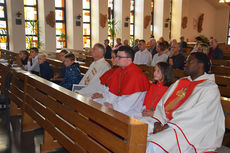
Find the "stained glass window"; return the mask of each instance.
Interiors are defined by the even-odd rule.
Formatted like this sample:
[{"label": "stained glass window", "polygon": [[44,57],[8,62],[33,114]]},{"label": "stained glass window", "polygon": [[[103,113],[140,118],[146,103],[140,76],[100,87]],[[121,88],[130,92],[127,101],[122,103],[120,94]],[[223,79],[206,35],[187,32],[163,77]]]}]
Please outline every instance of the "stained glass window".
[{"label": "stained glass window", "polygon": [[7,18],[6,4],[6,0],[0,0],[0,49],[9,49],[8,37]]},{"label": "stained glass window", "polygon": [[61,50],[59,49],[64,48],[68,47],[66,45],[66,15],[65,4],[66,4],[65,0],[55,0],[55,10],[56,26],[56,46],[57,50]]},{"label": "stained glass window", "polygon": [[26,44],[26,48],[28,49],[32,47],[36,47],[40,48],[41,42],[40,44],[39,37],[39,31],[38,14],[38,9],[37,0],[24,0],[24,8],[25,22],[25,26]]},{"label": "stained glass window", "polygon": [[110,46],[112,46],[113,48],[114,44],[115,30],[115,21],[116,23],[114,16],[114,0],[108,0],[108,38],[110,42]]},{"label": "stained glass window", "polygon": [[152,0],[151,3],[151,19],[150,32],[150,36],[153,37],[154,37],[154,0]]},{"label": "stained glass window", "polygon": [[83,48],[91,48],[91,0],[83,0]]},{"label": "stained glass window", "polygon": [[135,0],[130,0],[130,44],[133,45],[134,44],[135,34]]}]

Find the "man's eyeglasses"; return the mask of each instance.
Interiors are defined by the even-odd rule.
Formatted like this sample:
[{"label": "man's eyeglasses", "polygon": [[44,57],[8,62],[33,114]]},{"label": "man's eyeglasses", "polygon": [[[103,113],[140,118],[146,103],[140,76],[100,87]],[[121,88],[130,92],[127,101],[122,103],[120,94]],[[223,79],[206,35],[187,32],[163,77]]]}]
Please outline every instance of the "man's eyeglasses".
[{"label": "man's eyeglasses", "polygon": [[123,58],[129,58],[129,57],[117,56],[115,57],[120,59]]}]

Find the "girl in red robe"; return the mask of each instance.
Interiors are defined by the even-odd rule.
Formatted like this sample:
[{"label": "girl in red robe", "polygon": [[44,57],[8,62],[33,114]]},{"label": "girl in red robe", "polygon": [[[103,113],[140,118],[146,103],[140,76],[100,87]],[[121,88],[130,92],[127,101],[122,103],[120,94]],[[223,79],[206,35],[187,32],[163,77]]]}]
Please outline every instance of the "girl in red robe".
[{"label": "girl in red robe", "polygon": [[171,84],[173,80],[173,73],[171,68],[168,63],[163,62],[159,62],[155,67],[154,74],[154,83],[152,83],[149,90],[146,94],[143,105],[145,106],[145,108],[142,113],[142,116],[153,116],[154,110],[155,110],[158,103],[165,93]]}]

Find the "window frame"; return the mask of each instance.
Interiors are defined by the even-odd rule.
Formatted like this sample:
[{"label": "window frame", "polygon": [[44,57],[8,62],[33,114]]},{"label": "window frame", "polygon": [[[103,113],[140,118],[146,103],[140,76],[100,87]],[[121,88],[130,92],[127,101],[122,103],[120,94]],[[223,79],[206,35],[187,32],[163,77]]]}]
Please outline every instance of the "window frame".
[{"label": "window frame", "polygon": [[2,37],[2,36],[7,38],[6,47],[7,50],[9,50],[9,37],[8,28],[8,24],[7,9],[6,0],[4,0],[4,3],[0,3],[0,7],[1,5],[4,9],[4,18],[0,18],[0,21],[5,21],[6,23],[6,34],[0,34],[0,37]]},{"label": "window frame", "polygon": [[[62,0],[64,1],[64,7],[56,7],[55,5],[55,17],[56,15],[56,10],[60,10],[63,11],[64,15],[64,19],[62,20],[56,20],[56,17],[55,20],[55,26],[57,23],[61,23],[65,25],[65,31],[64,29],[65,33],[65,47],[63,44],[63,48],[67,48],[67,35],[66,20],[66,0]],[[56,40],[58,36],[59,37],[62,35],[57,35],[57,31],[56,33]],[[57,48],[57,44],[56,45],[56,50],[61,50],[61,48]],[[57,43],[57,39],[56,42]]]},{"label": "window frame", "polygon": [[[37,15],[37,19],[35,20],[26,20],[25,18],[25,23],[28,22],[32,21],[33,22],[38,22],[37,25],[37,36],[36,34],[34,35],[29,35],[25,33],[25,37],[33,37],[33,36],[37,37],[37,42],[41,41],[40,40],[39,24],[39,17],[38,4],[38,0],[36,0],[36,5],[35,6],[31,5],[25,5],[25,2],[24,5],[24,10],[26,6],[27,7],[36,8]],[[39,48],[39,46],[34,46],[38,48]],[[38,45],[38,43],[36,44]],[[26,27],[25,28],[26,30]]]},{"label": "window frame", "polygon": [[[111,16],[109,13],[109,6],[108,9],[108,20],[114,19],[115,18],[114,13],[114,0],[112,0],[112,7]],[[113,36],[112,40],[112,44],[110,41],[110,45],[111,43],[113,47],[114,45],[115,38]],[[111,36],[110,34],[108,30],[108,40]],[[113,21],[112,26],[114,29],[115,27],[114,22]],[[108,6],[109,4],[109,0],[108,1]],[[110,16],[109,17],[109,15],[110,15]]]},{"label": "window frame", "polygon": [[152,37],[154,37],[154,12],[155,6],[154,8],[155,4],[155,0],[152,0],[151,3],[153,3],[153,7],[151,4],[151,10],[153,10],[151,13],[151,18],[152,20],[150,28],[151,36]]},{"label": "window frame", "polygon": [[[131,27],[131,25],[133,25],[133,35],[131,35],[131,30],[130,30],[130,38],[133,38],[133,41],[135,41],[135,0],[130,0],[130,27]],[[133,9],[133,23],[131,23],[131,13],[132,13],[132,11],[131,11],[131,1],[133,1],[134,2],[134,9]],[[130,42],[131,42],[131,41]],[[131,44],[131,43],[130,43]]]},{"label": "window frame", "polygon": [[[89,24],[90,28],[90,34],[88,35],[84,35],[84,28],[83,29],[83,40],[85,36],[86,37],[89,37],[90,39],[90,44],[89,48],[92,48],[92,27],[91,22],[92,24],[92,18],[91,13],[92,15],[91,10],[91,0],[89,0],[89,5],[90,3],[89,8],[90,9],[83,8],[83,2],[82,5],[82,12],[85,11],[89,11],[90,15],[90,21],[88,22],[82,22],[82,28],[83,27],[85,27],[83,25],[85,24]],[[85,49],[84,45],[84,41],[83,44],[83,49]],[[83,13],[82,18],[83,20],[84,15]],[[84,3],[84,0],[83,1]]]},{"label": "window frame", "polygon": [[225,44],[230,45],[230,33],[229,35],[230,31],[230,13],[229,11],[229,15],[228,28],[227,39],[227,43]]}]

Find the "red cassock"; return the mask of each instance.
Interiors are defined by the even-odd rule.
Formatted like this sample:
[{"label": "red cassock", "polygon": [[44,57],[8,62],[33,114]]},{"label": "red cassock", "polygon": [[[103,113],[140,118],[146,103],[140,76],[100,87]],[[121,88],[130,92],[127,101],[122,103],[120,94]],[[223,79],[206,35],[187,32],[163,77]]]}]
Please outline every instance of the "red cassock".
[{"label": "red cassock", "polygon": [[145,99],[143,105],[145,105],[147,110],[151,110],[149,109],[153,110],[151,109],[155,110],[158,103],[165,93],[169,87],[168,86],[164,86],[163,83],[164,82],[156,82],[158,83],[154,83],[150,85],[150,89],[149,90],[146,94]]},{"label": "red cassock", "polygon": [[125,95],[129,95],[133,94],[137,92],[144,92],[148,90],[150,85],[149,81],[145,75],[135,64],[132,63],[123,69],[120,67],[115,69],[111,69],[108,71],[100,78],[102,86],[103,85],[105,85],[109,88],[109,92],[113,93],[115,95],[120,96]]}]

